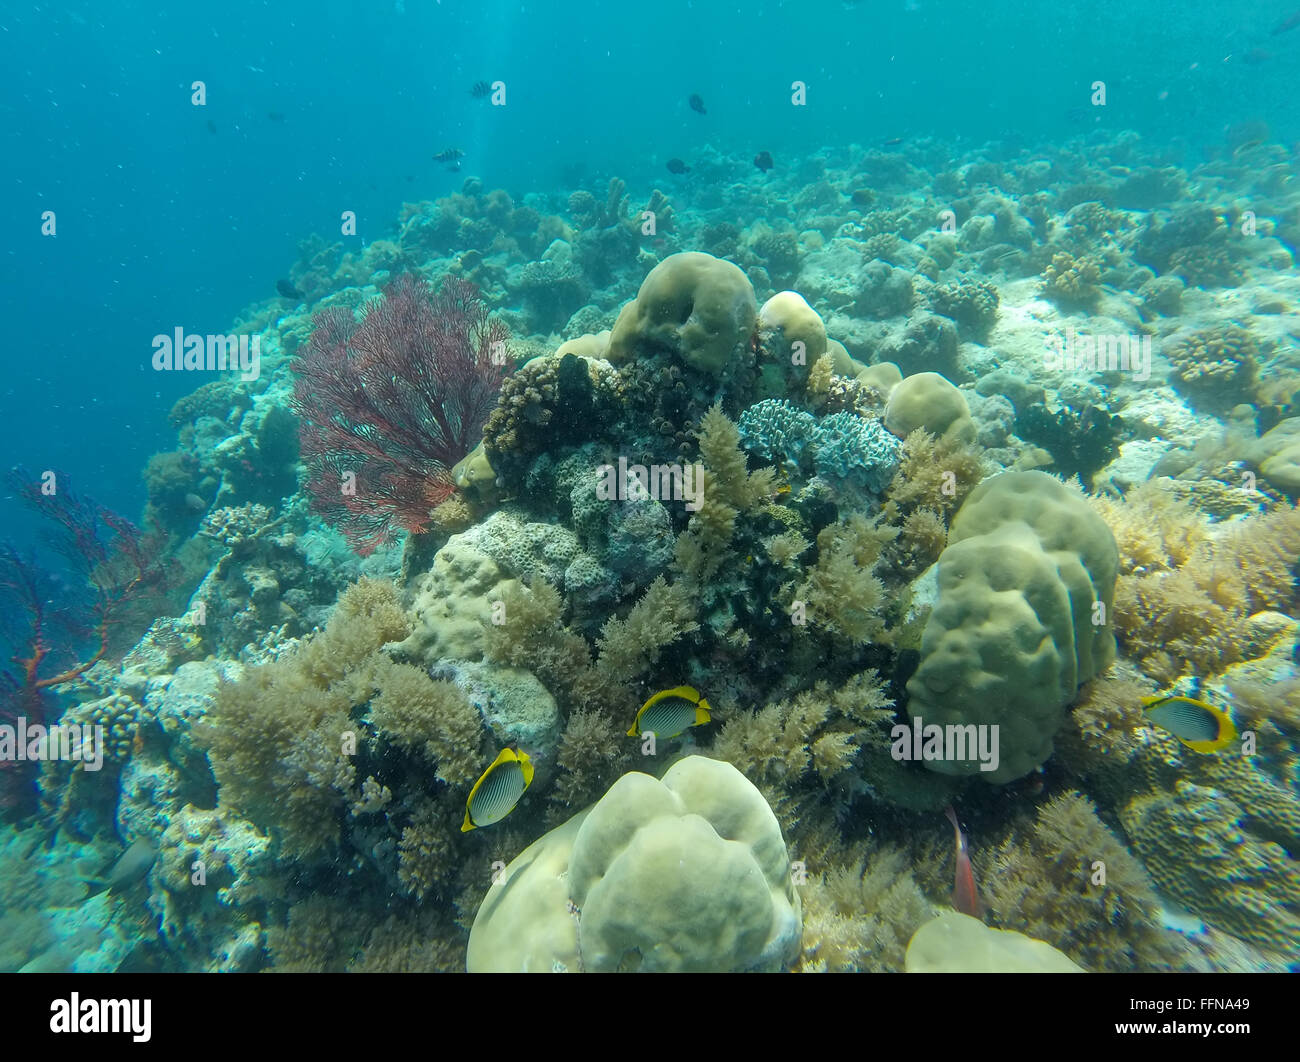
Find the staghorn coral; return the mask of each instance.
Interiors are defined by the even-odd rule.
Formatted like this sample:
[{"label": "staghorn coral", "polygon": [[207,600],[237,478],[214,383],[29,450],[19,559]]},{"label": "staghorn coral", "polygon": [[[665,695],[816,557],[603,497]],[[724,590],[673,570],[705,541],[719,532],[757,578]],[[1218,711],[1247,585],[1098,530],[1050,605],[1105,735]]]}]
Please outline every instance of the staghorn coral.
[{"label": "staghorn coral", "polygon": [[1171,385],[1197,407],[1225,411],[1238,404],[1252,402],[1259,375],[1260,345],[1251,332],[1235,324],[1222,324],[1195,332],[1169,347],[1166,353],[1171,366],[1169,378]]},{"label": "staghorn coral", "polygon": [[1040,807],[1030,831],[1004,843],[994,854],[975,859],[983,896],[995,926],[1016,930],[1055,946],[1088,970],[1116,972],[1169,969],[1176,960],[1176,938],[1162,930],[1159,901],[1142,866],[1099,818],[1091,800],[1077,792],[1068,792]]}]

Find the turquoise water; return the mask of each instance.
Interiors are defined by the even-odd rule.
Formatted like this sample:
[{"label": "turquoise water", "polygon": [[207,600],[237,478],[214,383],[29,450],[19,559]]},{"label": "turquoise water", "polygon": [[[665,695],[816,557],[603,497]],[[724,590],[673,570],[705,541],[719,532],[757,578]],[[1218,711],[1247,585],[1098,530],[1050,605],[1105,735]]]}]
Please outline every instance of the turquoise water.
[{"label": "turquoise water", "polygon": [[[4,554],[0,744],[0,968],[103,970],[618,968],[904,970],[908,941],[948,907],[1043,942],[1087,970],[1284,969],[1300,950],[1296,464],[1298,175],[1300,35],[1291,4],[881,2],[610,5],[398,2],[373,5],[226,5],[218,14],[126,4],[7,9],[0,16],[9,361],[0,431],[8,461]],[[720,879],[667,886],[630,873],[612,896],[665,898],[635,946],[610,943],[597,891],[555,900],[575,939],[566,952],[509,951],[512,896],[543,888],[511,861],[532,842],[573,859],[550,832],[593,803],[641,841],[682,835],[681,817],[642,822],[611,787],[631,769],[655,776],[693,755],[731,762],[740,774],[706,784],[762,819],[770,908],[755,899],[752,951],[649,956]],[[999,729],[1000,769],[900,753],[890,733],[917,720]],[[103,766],[19,754],[21,725],[105,725]],[[159,369],[158,349],[180,329],[183,337],[245,336],[243,371]],[[470,790],[507,746],[530,757],[527,788],[508,782],[476,821]],[[654,693],[688,687],[655,726],[686,726],[647,753],[634,720]],[[1241,886],[1190,853],[1192,824],[1207,820],[1225,865],[1261,867]],[[1197,703],[1176,735],[1144,715],[1143,698],[1174,695]],[[492,315],[491,335],[457,324],[458,304]],[[359,578],[380,603],[335,605]],[[983,597],[955,584],[993,571]],[[1073,868],[1108,863],[1109,884]],[[340,925],[332,951],[313,933]]]}]

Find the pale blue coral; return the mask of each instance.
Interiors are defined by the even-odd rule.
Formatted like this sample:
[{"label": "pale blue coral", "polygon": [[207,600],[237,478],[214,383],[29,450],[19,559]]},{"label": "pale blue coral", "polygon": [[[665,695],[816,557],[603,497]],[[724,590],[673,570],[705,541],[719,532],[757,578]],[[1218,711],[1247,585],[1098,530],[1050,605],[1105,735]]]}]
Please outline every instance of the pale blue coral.
[{"label": "pale blue coral", "polygon": [[739,419],[740,442],[747,449],[770,460],[779,461],[790,472],[811,467],[824,480],[836,487],[848,486],[874,494],[882,494],[897,471],[902,444],[878,422],[846,411],[819,419],[784,400],[767,399],[746,409]]}]

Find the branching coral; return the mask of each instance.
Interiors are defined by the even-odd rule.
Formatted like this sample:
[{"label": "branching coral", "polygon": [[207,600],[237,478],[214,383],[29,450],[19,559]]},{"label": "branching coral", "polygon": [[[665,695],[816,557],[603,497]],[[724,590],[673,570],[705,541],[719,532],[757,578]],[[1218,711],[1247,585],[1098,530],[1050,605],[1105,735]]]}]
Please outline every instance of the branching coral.
[{"label": "branching coral", "polygon": [[985,337],[997,321],[999,297],[996,287],[986,281],[964,279],[956,283],[935,286],[928,295],[932,308],[938,313],[951,318],[976,337]]},{"label": "branching coral", "polygon": [[1068,253],[1062,252],[1054,255],[1051,262],[1043,272],[1043,294],[1057,304],[1066,307],[1091,306],[1101,297],[1101,273],[1097,261],[1089,257],[1078,258]]},{"label": "branching coral", "polygon": [[1214,409],[1225,410],[1240,403],[1252,401],[1259,374],[1258,359],[1260,352],[1260,344],[1251,332],[1235,324],[1225,324],[1193,333],[1167,350],[1171,384],[1194,404]]},{"label": "branching coral", "polygon": [[1067,793],[1042,806],[1031,830],[1022,840],[1005,842],[990,859],[976,861],[983,894],[995,924],[1053,944],[1090,971],[1167,970],[1176,958],[1175,938],[1161,929],[1160,903],[1142,866],[1097,816],[1091,801],[1077,792]]}]

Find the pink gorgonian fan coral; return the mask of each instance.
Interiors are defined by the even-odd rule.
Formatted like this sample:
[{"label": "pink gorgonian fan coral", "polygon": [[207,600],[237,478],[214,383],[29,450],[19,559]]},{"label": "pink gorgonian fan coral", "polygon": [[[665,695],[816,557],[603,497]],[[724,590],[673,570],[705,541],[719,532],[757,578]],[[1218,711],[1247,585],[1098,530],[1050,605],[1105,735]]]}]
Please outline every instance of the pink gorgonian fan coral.
[{"label": "pink gorgonian fan coral", "polygon": [[313,508],[346,535],[356,552],[366,556],[400,530],[423,531],[431,511],[454,490],[449,470],[480,441],[482,425],[495,404],[506,366],[506,328],[491,318],[472,284],[447,276],[435,295],[424,281],[407,273],[394,280],[359,319],[347,309],[331,308],[318,313],[306,353],[294,359],[294,408],[300,419],[300,443]]},{"label": "pink gorgonian fan coral", "polygon": [[[5,543],[0,545],[0,643],[10,666],[0,666],[0,724],[13,725],[21,717],[32,723],[45,723],[59,710],[51,692],[76,680],[109,655],[114,636],[156,611],[157,597],[173,585],[177,566],[166,550],[166,535],[157,530],[143,530],[109,509],[71,490],[65,473],[46,472],[41,478],[16,468],[7,477],[13,494],[51,523],[43,538],[66,562],[53,568]],[[0,810],[13,808],[32,795],[27,777],[31,764],[0,760]]]}]

